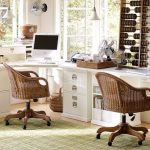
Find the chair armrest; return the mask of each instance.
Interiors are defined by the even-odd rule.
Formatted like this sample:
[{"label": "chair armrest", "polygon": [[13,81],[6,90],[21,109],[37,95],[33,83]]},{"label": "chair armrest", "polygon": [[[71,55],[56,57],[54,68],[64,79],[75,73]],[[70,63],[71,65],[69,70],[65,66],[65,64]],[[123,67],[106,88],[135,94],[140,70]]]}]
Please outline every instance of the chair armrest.
[{"label": "chair armrest", "polygon": [[[33,85],[35,82],[37,86],[37,84],[40,86],[48,86],[48,82],[45,78],[41,77],[39,77],[37,73],[33,71],[19,71],[20,75],[19,79],[20,77],[20,82],[23,81],[21,82],[26,82],[26,84],[30,84],[30,81]],[[43,80],[45,83],[45,85],[42,85],[40,82],[40,80]],[[34,74],[35,75],[37,76],[35,77],[31,77],[30,73]]]},{"label": "chair armrest", "polygon": [[[27,82],[30,81],[30,82],[34,81],[32,82],[37,81],[39,82],[39,80],[43,80],[46,84],[47,85],[48,85],[48,81],[44,78],[43,77],[39,77],[37,73],[33,71],[19,71],[20,75],[21,73],[20,78],[21,80],[19,81],[23,80]],[[31,72],[32,73],[35,75],[37,76],[35,77],[33,77],[29,76]]]},{"label": "chair armrest", "polygon": [[[45,78],[41,77],[24,77],[24,78],[26,81],[27,82],[30,84],[30,82],[34,83],[35,81],[37,83],[41,86],[48,86],[48,82]],[[45,85],[41,84],[40,81],[41,80],[45,82]]]},{"label": "chair armrest", "polygon": [[150,91],[150,88],[145,87],[141,88],[132,87],[134,88],[134,89],[138,91],[138,90],[141,91],[141,90],[144,91]]},{"label": "chair armrest", "polygon": [[[43,94],[41,93],[48,93],[49,89],[48,81],[45,79],[41,77],[29,77],[23,76],[22,80],[20,80],[20,82],[18,84],[18,88],[21,93],[25,93],[23,94],[26,95],[30,95],[30,99],[32,99],[41,98],[39,97]],[[46,97],[50,96],[48,95],[44,96]],[[41,82],[42,80],[43,84]],[[28,96],[24,96],[26,97]]]},{"label": "chair armrest", "polygon": [[20,73],[25,76],[30,77],[31,77],[31,74],[33,74],[37,77],[39,77],[39,76],[36,72],[32,71],[17,71]]},{"label": "chair armrest", "polygon": [[148,96],[146,92],[149,91],[150,93],[150,88],[145,87],[143,88],[135,88],[135,90],[140,92],[141,91],[144,95],[144,96],[150,100],[150,96]]},{"label": "chair armrest", "polygon": [[[32,78],[37,78],[39,82],[40,85],[44,86],[48,86],[48,82],[45,78],[39,77],[34,77]],[[40,81],[41,79],[43,81],[47,84],[43,85],[40,83]]]},{"label": "chair armrest", "polygon": [[[44,81],[46,84],[47,86],[48,84],[48,82],[45,78],[41,77],[29,77],[25,76],[22,78],[22,82],[24,80],[26,82],[38,82],[39,84],[43,86],[42,84],[40,84],[40,80]],[[45,86],[46,85],[44,85],[44,86]]]}]

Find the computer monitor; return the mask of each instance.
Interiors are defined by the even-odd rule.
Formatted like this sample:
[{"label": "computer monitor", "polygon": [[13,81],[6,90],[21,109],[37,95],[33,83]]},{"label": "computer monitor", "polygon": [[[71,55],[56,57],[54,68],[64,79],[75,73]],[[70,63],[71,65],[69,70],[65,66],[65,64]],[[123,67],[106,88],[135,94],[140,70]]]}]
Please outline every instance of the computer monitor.
[{"label": "computer monitor", "polygon": [[59,41],[59,35],[57,34],[49,34],[39,33],[35,33],[33,38],[32,55],[33,58],[37,58],[42,59],[55,61],[60,59]]}]

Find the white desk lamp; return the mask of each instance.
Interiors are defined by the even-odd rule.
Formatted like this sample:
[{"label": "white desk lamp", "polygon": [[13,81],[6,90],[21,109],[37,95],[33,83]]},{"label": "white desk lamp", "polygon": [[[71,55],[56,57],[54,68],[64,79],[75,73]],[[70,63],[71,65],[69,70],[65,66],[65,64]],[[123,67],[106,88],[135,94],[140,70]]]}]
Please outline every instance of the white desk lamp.
[{"label": "white desk lamp", "polygon": [[9,3],[8,9],[2,18],[5,19],[7,19],[7,22],[13,21],[12,20],[14,17],[13,13],[10,7],[10,0]]},{"label": "white desk lamp", "polygon": [[91,20],[100,20],[100,19],[97,13],[95,5],[95,0],[94,1],[93,14],[91,18]]}]

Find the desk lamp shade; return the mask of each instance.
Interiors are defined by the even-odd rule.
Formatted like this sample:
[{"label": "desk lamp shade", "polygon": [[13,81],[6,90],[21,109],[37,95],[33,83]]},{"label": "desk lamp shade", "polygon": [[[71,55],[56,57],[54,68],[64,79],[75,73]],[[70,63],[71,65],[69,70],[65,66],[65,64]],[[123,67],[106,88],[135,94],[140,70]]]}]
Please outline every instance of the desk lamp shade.
[{"label": "desk lamp shade", "polygon": [[10,0],[9,3],[8,9],[2,18],[7,19],[8,22],[12,21],[12,20],[14,17],[12,10],[10,8]]},{"label": "desk lamp shade", "polygon": [[94,1],[93,13],[91,19],[92,20],[100,20],[100,19],[97,13],[95,5],[95,0]]}]

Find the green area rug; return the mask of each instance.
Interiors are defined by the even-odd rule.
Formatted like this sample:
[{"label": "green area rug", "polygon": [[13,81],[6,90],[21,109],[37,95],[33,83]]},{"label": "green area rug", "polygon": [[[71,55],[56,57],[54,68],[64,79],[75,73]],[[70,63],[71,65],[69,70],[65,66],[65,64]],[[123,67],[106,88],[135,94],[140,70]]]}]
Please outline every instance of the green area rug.
[{"label": "green area rug", "polygon": [[122,135],[116,138],[111,147],[107,146],[107,143],[109,134],[102,134],[100,141],[95,138],[97,129],[97,127],[89,127],[85,125],[82,125],[65,121],[61,120],[52,121],[52,125],[50,127],[46,126],[46,123],[42,120],[37,120],[33,119],[29,120],[28,127],[27,125],[27,130],[23,130],[22,127],[22,123],[21,121],[16,119],[17,120],[11,120],[9,126],[5,126],[3,121],[1,119],[0,122],[0,150],[111,150],[130,150],[128,149],[137,150],[150,150],[150,141],[148,138],[145,142],[144,140],[142,147],[137,144],[137,139],[131,136],[126,135]]}]

